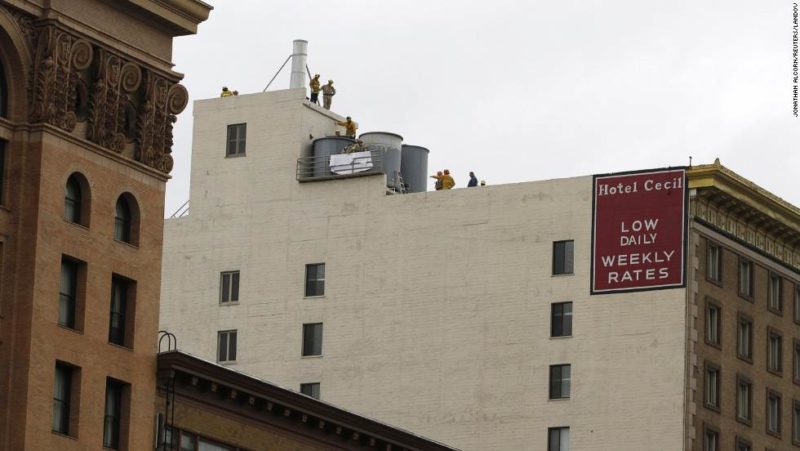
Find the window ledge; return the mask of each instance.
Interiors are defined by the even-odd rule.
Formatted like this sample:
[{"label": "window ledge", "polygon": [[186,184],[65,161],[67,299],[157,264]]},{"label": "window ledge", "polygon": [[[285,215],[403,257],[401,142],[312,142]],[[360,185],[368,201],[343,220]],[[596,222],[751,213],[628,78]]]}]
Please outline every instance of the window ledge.
[{"label": "window ledge", "polygon": [[218,361],[217,363],[220,365],[225,366],[238,364],[236,360],[231,360],[233,361]]},{"label": "window ledge", "polygon": [[77,228],[87,232],[90,230],[88,226],[77,222],[73,222],[66,219],[67,218],[62,218],[64,222],[73,226],[77,227]]},{"label": "window ledge", "polygon": [[324,356],[322,355],[309,355],[307,356],[301,356],[301,359],[316,359],[321,358]]},{"label": "window ledge", "polygon": [[767,309],[769,312],[781,317],[783,317],[783,311],[772,308],[771,308],[768,304]]},{"label": "window ledge", "polygon": [[766,431],[767,435],[769,435],[778,438],[782,438],[782,434],[779,430],[778,432],[767,429]]},{"label": "window ledge", "polygon": [[324,295],[316,295],[308,296],[304,296],[304,299],[316,299],[323,298],[327,297],[323,294]]},{"label": "window ledge", "polygon": [[706,337],[704,341],[706,345],[710,347],[721,351],[722,350],[722,346],[721,343],[716,343],[708,340],[707,337]]},{"label": "window ledge", "polygon": [[571,335],[565,335],[563,336],[550,336],[549,338],[552,340],[557,340],[570,339],[574,337]]},{"label": "window ledge", "polygon": [[64,330],[80,335],[84,335],[83,331],[60,324],[57,323],[57,325],[60,329]]},{"label": "window ledge", "polygon": [[782,377],[783,375],[783,371],[781,370],[777,370],[769,369],[768,367],[767,372],[777,377]]},{"label": "window ledge", "polygon": [[752,420],[749,420],[736,416],[736,421],[741,424],[745,425],[749,427],[752,427]]},{"label": "window ledge", "polygon": [[745,362],[751,365],[753,364],[753,360],[751,356],[750,358],[740,355],[737,354],[737,358],[740,360]]},{"label": "window ledge", "polygon": [[573,273],[567,273],[555,274],[551,274],[551,277],[566,277],[573,276],[575,275],[574,271]]},{"label": "window ledge", "polygon": [[114,237],[114,241],[119,244],[124,245],[131,248],[135,250],[139,250],[139,246],[135,244],[128,242],[119,240],[115,238]]},{"label": "window ledge", "polygon": [[225,158],[227,159],[230,158],[238,158],[245,157],[246,155],[246,153],[238,153],[236,154],[226,154]]},{"label": "window ledge", "polygon": [[51,433],[56,436],[61,437],[75,441],[79,440],[78,439],[78,437],[66,434],[53,430],[51,430]]},{"label": "window ledge", "polygon": [[738,293],[738,297],[745,300],[746,301],[752,303],[754,303],[754,296],[750,296],[740,293]]},{"label": "window ledge", "polygon": [[239,305],[239,301],[235,301],[235,302],[230,301],[228,302],[220,302],[219,305],[221,307],[233,306],[237,306]]},{"label": "window ledge", "polygon": [[109,341],[108,344],[116,348],[118,348],[126,351],[133,352],[133,348],[131,347],[126,346],[117,344]]},{"label": "window ledge", "polygon": [[715,412],[719,414],[721,413],[721,411],[720,407],[709,404],[704,402],[703,406],[707,409],[711,411]]},{"label": "window ledge", "polygon": [[565,402],[570,400],[572,398],[568,397],[563,397],[565,398],[548,398],[548,401],[551,402]]}]

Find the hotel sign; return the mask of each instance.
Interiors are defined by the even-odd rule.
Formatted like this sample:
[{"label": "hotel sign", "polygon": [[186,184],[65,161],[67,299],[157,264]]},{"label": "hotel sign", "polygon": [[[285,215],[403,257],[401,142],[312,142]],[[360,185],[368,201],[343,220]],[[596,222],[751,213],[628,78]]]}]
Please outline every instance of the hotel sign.
[{"label": "hotel sign", "polygon": [[591,294],[670,288],[685,286],[685,257],[687,197],[685,169],[666,169],[632,173],[594,176],[591,290]]}]

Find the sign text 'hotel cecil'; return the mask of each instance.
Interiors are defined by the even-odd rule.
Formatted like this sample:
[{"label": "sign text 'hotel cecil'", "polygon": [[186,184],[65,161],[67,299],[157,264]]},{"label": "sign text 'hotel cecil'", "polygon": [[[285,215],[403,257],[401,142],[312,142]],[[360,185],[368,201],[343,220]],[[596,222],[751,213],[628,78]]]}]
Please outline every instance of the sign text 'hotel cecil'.
[{"label": "sign text 'hotel cecil'", "polygon": [[667,169],[644,172],[599,176],[594,177],[593,239],[592,246],[592,294],[653,289],[684,286],[684,264],[686,225],[686,178],[684,169]]}]

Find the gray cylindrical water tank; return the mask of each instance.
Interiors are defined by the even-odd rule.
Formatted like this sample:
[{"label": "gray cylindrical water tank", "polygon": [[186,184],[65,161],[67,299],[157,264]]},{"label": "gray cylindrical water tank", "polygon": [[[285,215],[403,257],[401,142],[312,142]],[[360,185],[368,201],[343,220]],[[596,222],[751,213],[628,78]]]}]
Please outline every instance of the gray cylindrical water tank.
[{"label": "gray cylindrical water tank", "polygon": [[407,193],[425,192],[427,190],[428,178],[428,161],[429,149],[420,146],[410,145],[402,145],[401,160],[401,172],[403,179],[407,186]]},{"label": "gray cylindrical water tank", "polygon": [[398,174],[400,174],[401,164],[402,136],[393,133],[385,132],[369,132],[360,134],[359,139],[361,139],[374,156],[378,154],[382,162],[382,169],[387,177],[387,186],[394,188],[399,188],[398,183]]},{"label": "gray cylindrical water tank", "polygon": [[330,155],[341,154],[346,147],[355,142],[353,139],[339,136],[332,136],[315,139],[313,143],[313,165],[308,172],[312,172],[314,177],[334,175],[330,170],[329,159]]}]

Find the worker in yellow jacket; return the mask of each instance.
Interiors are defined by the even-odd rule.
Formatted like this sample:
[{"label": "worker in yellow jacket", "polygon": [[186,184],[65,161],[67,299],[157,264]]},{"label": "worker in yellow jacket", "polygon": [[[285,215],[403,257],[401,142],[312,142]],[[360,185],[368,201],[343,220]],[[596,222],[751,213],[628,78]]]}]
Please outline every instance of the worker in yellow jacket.
[{"label": "worker in yellow jacket", "polygon": [[357,129],[358,126],[356,122],[352,121],[351,117],[349,115],[344,122],[338,120],[336,123],[341,126],[344,126],[346,131],[346,136],[351,138],[355,138]]},{"label": "worker in yellow jacket", "polygon": [[315,74],[315,75],[308,85],[310,85],[311,95],[310,99],[311,103],[319,104],[318,96],[321,89],[320,76],[319,74]]}]

